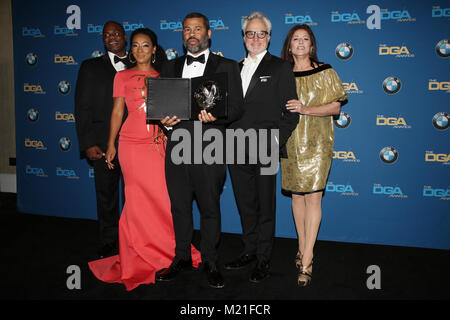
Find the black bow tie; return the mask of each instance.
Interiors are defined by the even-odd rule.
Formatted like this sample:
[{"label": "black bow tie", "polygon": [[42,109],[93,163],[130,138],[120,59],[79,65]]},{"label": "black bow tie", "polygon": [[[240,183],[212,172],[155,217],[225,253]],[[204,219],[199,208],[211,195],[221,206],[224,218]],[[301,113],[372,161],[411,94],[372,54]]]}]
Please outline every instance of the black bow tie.
[{"label": "black bow tie", "polygon": [[114,62],[115,64],[119,62],[122,62],[125,66],[129,66],[131,64],[128,58],[129,57],[119,58],[119,57],[115,55],[114,58]]},{"label": "black bow tie", "polygon": [[203,54],[197,57],[194,57],[190,55],[187,55],[187,65],[191,65],[194,61],[196,61],[203,64],[204,62],[205,64],[205,54]]}]

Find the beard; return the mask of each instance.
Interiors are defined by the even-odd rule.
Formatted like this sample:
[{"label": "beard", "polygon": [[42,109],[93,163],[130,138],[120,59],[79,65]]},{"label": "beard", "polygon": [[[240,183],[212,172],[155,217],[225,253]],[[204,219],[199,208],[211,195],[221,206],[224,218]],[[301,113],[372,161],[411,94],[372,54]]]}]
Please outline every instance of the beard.
[{"label": "beard", "polygon": [[[188,42],[191,38],[192,39],[194,38],[192,37],[190,38],[189,38],[185,41],[183,41],[183,44],[187,51],[188,51],[193,54],[200,52],[209,47],[209,39],[210,38],[206,37],[197,45],[189,45]],[[199,39],[195,38],[193,39],[197,39],[197,40]]]}]

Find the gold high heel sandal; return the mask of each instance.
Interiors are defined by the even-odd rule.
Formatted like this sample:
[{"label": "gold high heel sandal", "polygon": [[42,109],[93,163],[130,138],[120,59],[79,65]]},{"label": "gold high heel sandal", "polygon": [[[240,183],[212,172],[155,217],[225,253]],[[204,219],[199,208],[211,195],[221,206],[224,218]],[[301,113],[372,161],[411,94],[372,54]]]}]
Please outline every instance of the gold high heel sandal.
[{"label": "gold high heel sandal", "polygon": [[299,269],[298,277],[297,281],[299,286],[305,287],[311,284],[312,280],[312,264],[313,262],[311,260],[311,264],[307,267],[302,265],[301,269]]},{"label": "gold high heel sandal", "polygon": [[302,254],[299,250],[295,258],[295,264],[297,269],[300,270],[302,269],[302,264],[303,252]]}]

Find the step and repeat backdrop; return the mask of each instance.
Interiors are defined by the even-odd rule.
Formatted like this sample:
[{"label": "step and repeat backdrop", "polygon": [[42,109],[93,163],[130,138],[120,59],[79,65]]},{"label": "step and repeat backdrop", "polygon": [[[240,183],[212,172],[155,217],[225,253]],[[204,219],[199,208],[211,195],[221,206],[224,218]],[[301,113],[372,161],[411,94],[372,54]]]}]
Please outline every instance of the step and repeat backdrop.
[{"label": "step and repeat backdrop", "polygon": [[[323,240],[450,249],[450,132],[449,125],[450,103],[450,1],[324,1],[302,2],[290,0],[274,1],[227,1],[209,2],[201,0],[192,3],[178,0],[166,2],[128,0],[124,2],[98,1],[37,1],[13,0],[16,126],[17,134],[17,177],[18,207],[21,212],[76,218],[96,219],[93,168],[79,155],[74,116],[74,91],[78,70],[82,61],[105,53],[101,33],[103,24],[109,19],[123,23],[128,36],[138,27],[148,27],[157,33],[160,42],[170,59],[183,54],[181,35],[183,17],[190,12],[197,11],[209,16],[212,33],[211,51],[237,61],[246,56],[240,27],[242,18],[256,10],[264,12],[271,20],[273,28],[269,51],[278,56],[288,30],[296,24],[306,23],[314,30],[317,39],[319,60],[332,65],[339,75],[349,95],[349,101],[335,121],[335,147],[334,158],[323,202],[322,222],[318,238]],[[231,182],[228,177],[222,196],[222,228],[224,232],[241,233],[240,220],[235,204]],[[296,234],[291,211],[291,200],[278,190],[276,237],[296,238]],[[194,204],[195,224],[199,226],[198,211]]]}]

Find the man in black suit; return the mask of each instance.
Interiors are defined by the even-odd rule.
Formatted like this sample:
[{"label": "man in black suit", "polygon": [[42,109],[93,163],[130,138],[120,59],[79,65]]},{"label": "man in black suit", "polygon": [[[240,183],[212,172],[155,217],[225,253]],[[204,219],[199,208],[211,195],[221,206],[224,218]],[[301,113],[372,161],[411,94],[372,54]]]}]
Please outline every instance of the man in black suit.
[{"label": "man in black suit", "polygon": [[[158,272],[156,279],[160,281],[172,280],[179,272],[192,267],[191,252],[191,244],[193,233],[193,225],[192,208],[193,200],[196,199],[200,213],[201,254],[203,263],[203,268],[207,275],[209,286],[216,288],[222,288],[224,284],[223,278],[217,266],[218,257],[217,252],[221,229],[220,196],[226,176],[226,167],[225,160],[221,163],[206,164],[203,159],[201,164],[175,164],[172,158],[172,150],[178,142],[170,140],[176,130],[185,129],[194,137],[194,127],[201,124],[204,132],[211,128],[220,130],[225,137],[225,125],[239,117],[242,112],[242,89],[240,80],[238,64],[233,61],[214,54],[209,50],[211,33],[208,18],[201,13],[192,13],[187,15],[183,21],[183,42],[188,54],[168,62],[162,67],[161,77],[192,78],[226,72],[228,76],[228,119],[216,119],[211,113],[207,113],[203,110],[198,117],[201,122],[195,121],[173,121],[166,119],[161,122],[166,126],[173,126],[173,130],[169,130],[166,154],[166,180],[171,203],[176,242],[175,258],[170,266]],[[202,154],[206,143],[203,143]]]},{"label": "man in black suit", "polygon": [[119,197],[119,182],[121,173],[117,158],[115,160],[115,170],[109,170],[104,157],[107,148],[110,126],[110,121],[113,104],[113,82],[116,72],[125,69],[129,64],[126,51],[126,36],[123,26],[117,22],[109,21],[103,26],[103,42],[107,53],[101,57],[93,58],[83,61],[78,74],[75,95],[75,110],[76,126],[80,152],[84,153],[94,168],[94,173],[101,247],[99,251],[100,258],[117,254],[118,246]]},{"label": "man in black suit", "polygon": [[[286,108],[287,101],[291,99],[297,99],[295,80],[292,70],[292,66],[287,62],[270,54],[267,49],[270,40],[271,24],[269,19],[263,14],[259,12],[253,12],[243,21],[242,28],[246,48],[248,52],[247,58],[240,64],[244,98],[244,114],[240,119],[232,124],[229,128],[247,130],[251,129],[259,131],[278,129],[279,135],[275,142],[279,144],[280,152],[283,153],[285,144],[298,122],[298,114],[289,112]],[[244,251],[237,259],[225,265],[225,269],[240,269],[257,260],[256,266],[250,276],[250,282],[260,282],[269,276],[269,265],[275,228],[276,198],[276,172],[264,173],[265,166],[259,159],[253,165],[249,158],[258,158],[253,154],[248,154],[246,164],[229,164],[229,168],[235,197],[241,219],[243,234]],[[268,150],[274,149],[272,145]]]}]

